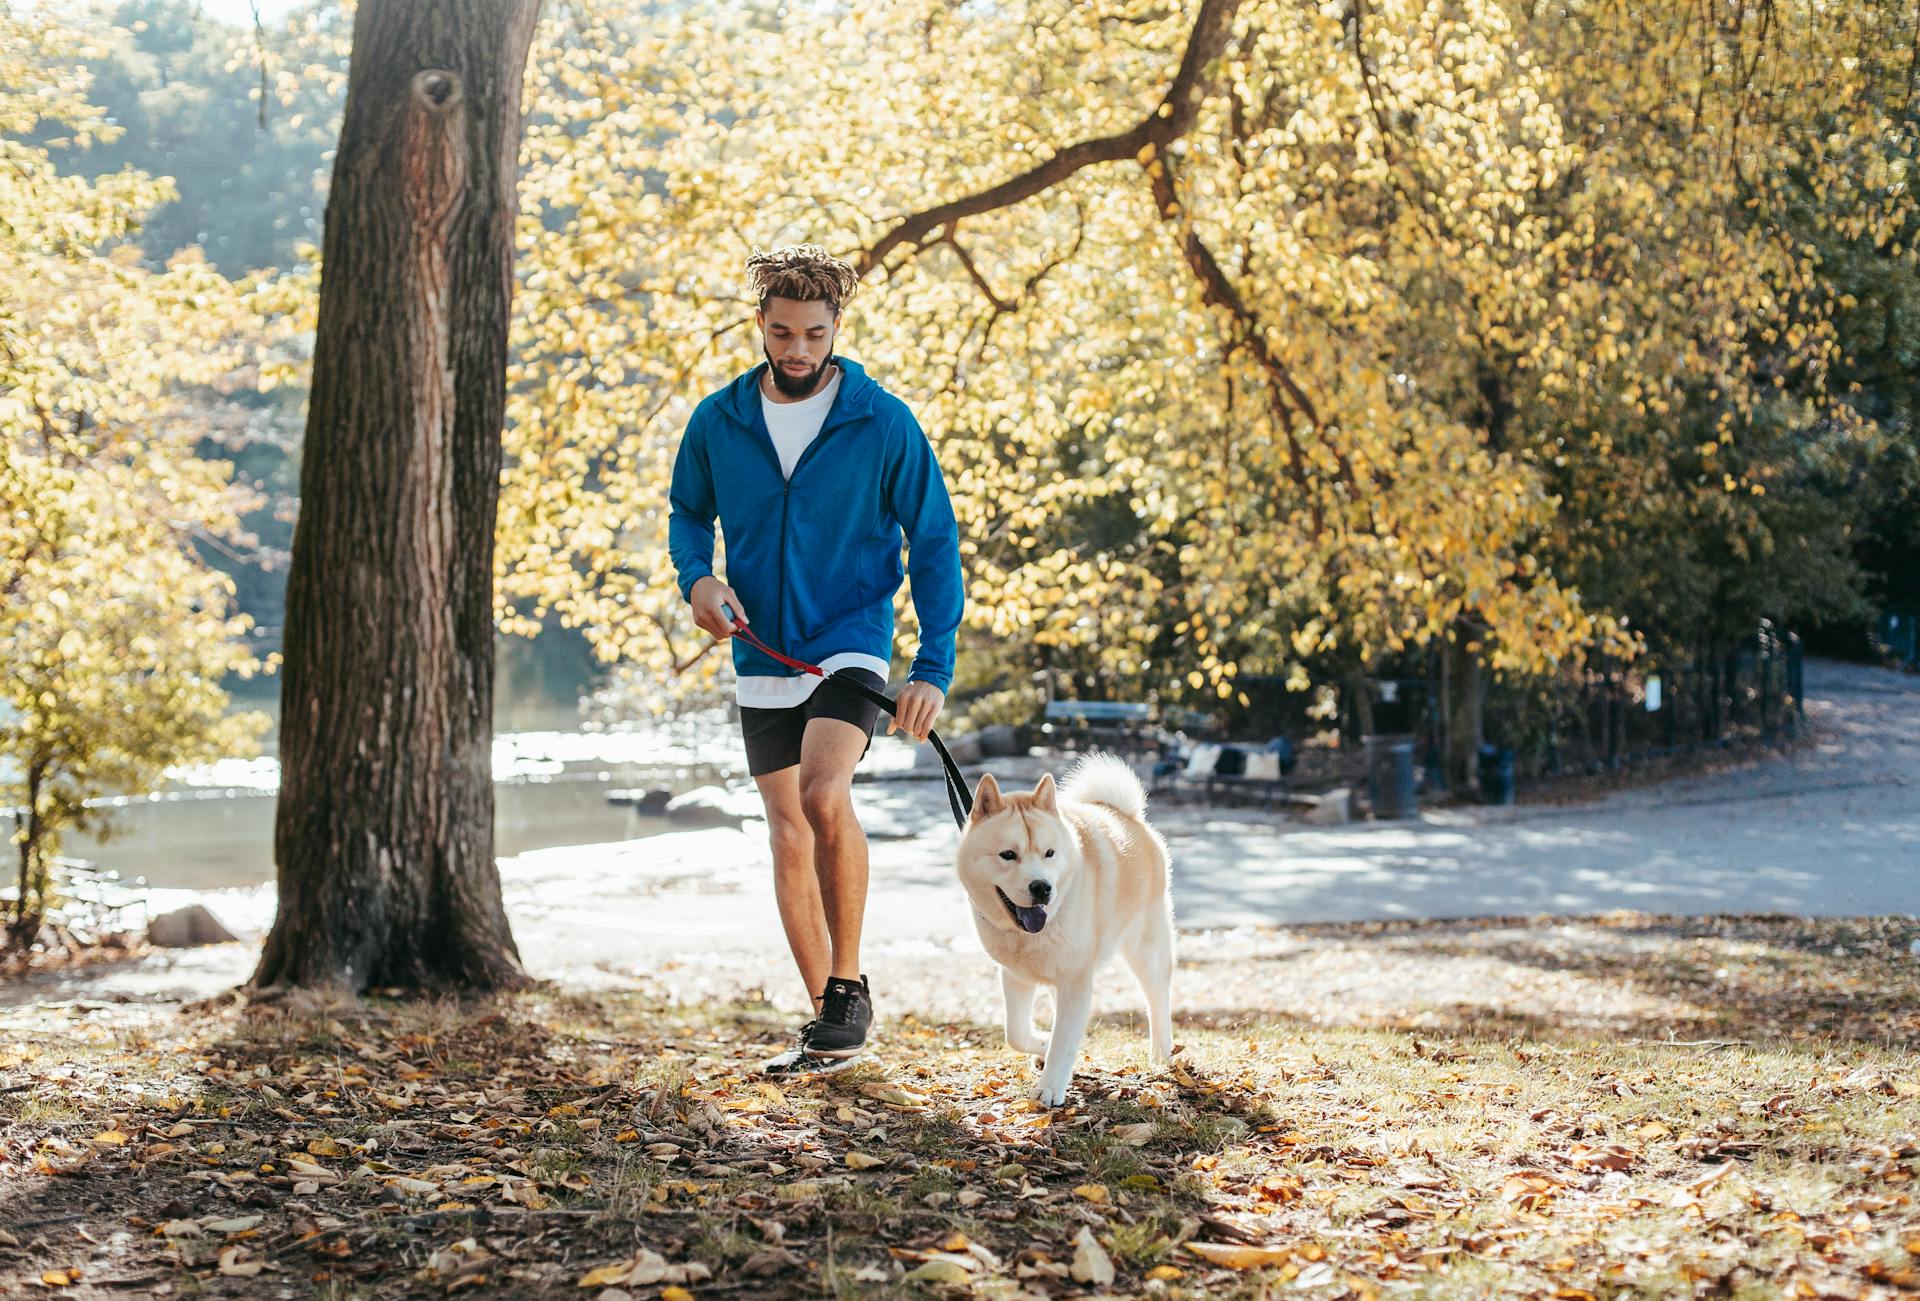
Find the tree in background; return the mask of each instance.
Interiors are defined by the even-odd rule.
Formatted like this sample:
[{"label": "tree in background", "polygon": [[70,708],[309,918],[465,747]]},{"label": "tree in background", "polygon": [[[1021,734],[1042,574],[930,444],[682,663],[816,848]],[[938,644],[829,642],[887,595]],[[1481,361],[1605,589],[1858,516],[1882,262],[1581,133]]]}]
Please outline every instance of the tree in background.
[{"label": "tree in background", "polygon": [[0,666],[0,802],[16,808],[17,892],[10,926],[15,940],[30,940],[48,903],[50,862],[68,829],[108,830],[94,796],[151,789],[169,766],[243,753],[266,724],[258,715],[228,715],[224,681],[261,667],[242,639],[249,621],[231,611],[232,583],[201,561],[199,544],[245,545],[239,517],[250,501],[231,483],[228,465],[198,457],[181,386],[243,383],[260,333],[250,286],[227,281],[195,254],[182,254],[161,271],[145,267],[123,242],[169,190],[141,173],[126,171],[94,181],[60,173],[55,156],[112,135],[100,112],[86,102],[80,42],[61,28],[0,10],[0,281],[9,287],[0,309]]},{"label": "tree in background", "polygon": [[118,0],[97,10],[104,22],[89,24],[91,84],[87,98],[120,128],[113,138],[64,163],[93,175],[131,166],[170,178],[172,194],[149,214],[134,237],[150,258],[162,262],[181,247],[198,246],[228,276],[300,265],[302,247],[318,244],[344,84],[349,11],[337,4],[312,4],[259,29],[232,27],[209,18],[193,0]]},{"label": "tree in background", "polygon": [[[1825,610],[1845,562],[1806,564],[1807,550],[1833,556],[1840,514],[1789,486],[1809,431],[1845,417],[1826,386],[1838,340],[1814,251],[1782,234],[1776,180],[1798,167],[1822,193],[1821,221],[1884,243],[1909,207],[1905,189],[1857,171],[1864,157],[1903,170],[1909,143],[1878,93],[1915,28],[1911,4],[1840,13],[1816,5],[1515,7],[1488,0],[1323,4],[1214,0],[1184,7],[1030,0],[991,8],[889,3],[830,14],[695,5],[675,14],[563,12],[537,65],[519,322],[500,553],[503,617],[529,624],[553,611],[658,676],[689,648],[661,544],[665,470],[691,401],[751,358],[737,267],[751,247],[812,238],[858,259],[883,282],[854,309],[846,339],[929,414],[964,527],[973,629],[997,647],[1091,663],[1110,676],[1218,701],[1247,670],[1307,681],[1308,663],[1369,664],[1432,643],[1447,647],[1456,774],[1477,742],[1485,671],[1541,676],[1576,671],[1590,654],[1636,655],[1648,614],[1689,622],[1697,608],[1665,594],[1716,584],[1716,619]],[[1776,91],[1817,74],[1841,108]],[[1627,570],[1631,585],[1598,582],[1595,563]]]},{"label": "tree in background", "polygon": [[525,980],[503,910],[493,847],[493,576],[523,73],[539,0],[366,0],[357,8],[345,112],[329,199],[310,402],[287,600],[280,787],[275,836],[279,910],[252,982],[257,986],[511,987]]},{"label": "tree in background", "polygon": [[[1577,676],[1589,656],[1691,647],[1753,623],[1857,610],[1861,561],[1897,577],[1914,499],[1902,287],[1913,276],[1909,75],[1914,5],[1686,4],[1655,10],[1603,0],[1545,8],[1479,1],[1022,3],[986,7],[901,3],[835,11],[690,3],[559,9],[537,39],[498,561],[500,626],[525,632],[556,616],[656,681],[692,648],[664,559],[661,487],[690,400],[752,358],[736,268],[752,246],[814,238],[870,263],[885,292],[861,297],[847,343],[925,405],[955,485],[975,582],[967,687],[1024,693],[1037,669],[1099,689],[1217,704],[1244,678],[1361,677],[1438,645],[1453,699],[1455,775],[1471,751],[1487,674]],[[338,76],[338,6],[316,5],[264,39],[238,35],[219,74],[165,0],[140,0],[110,43],[138,111],[180,116],[266,69],[274,129]],[[186,145],[149,121],[152,148]],[[1785,93],[1817,74],[1821,97]]]}]

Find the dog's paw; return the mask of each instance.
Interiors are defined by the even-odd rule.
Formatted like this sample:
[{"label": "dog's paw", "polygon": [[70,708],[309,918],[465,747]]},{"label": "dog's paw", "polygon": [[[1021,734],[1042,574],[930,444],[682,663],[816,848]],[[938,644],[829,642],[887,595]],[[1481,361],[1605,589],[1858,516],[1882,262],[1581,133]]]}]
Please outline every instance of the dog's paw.
[{"label": "dog's paw", "polygon": [[1019,1039],[1009,1036],[1009,1046],[1019,1053],[1030,1055],[1038,1059],[1044,1058],[1046,1047],[1045,1040],[1035,1035]]},{"label": "dog's paw", "polygon": [[1058,1107],[1065,1103],[1068,1092],[1068,1082],[1054,1083],[1043,1078],[1033,1089],[1030,1096],[1043,1105],[1049,1107]]}]

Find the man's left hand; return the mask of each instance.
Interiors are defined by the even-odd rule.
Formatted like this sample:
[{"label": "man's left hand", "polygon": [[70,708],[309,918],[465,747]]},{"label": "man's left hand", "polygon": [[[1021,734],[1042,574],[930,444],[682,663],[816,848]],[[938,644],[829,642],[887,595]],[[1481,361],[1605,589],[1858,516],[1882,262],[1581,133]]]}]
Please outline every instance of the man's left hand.
[{"label": "man's left hand", "polygon": [[924,681],[908,682],[896,699],[896,710],[888,725],[888,735],[893,734],[896,730],[903,731],[921,741],[925,741],[944,705],[945,696],[942,690]]}]

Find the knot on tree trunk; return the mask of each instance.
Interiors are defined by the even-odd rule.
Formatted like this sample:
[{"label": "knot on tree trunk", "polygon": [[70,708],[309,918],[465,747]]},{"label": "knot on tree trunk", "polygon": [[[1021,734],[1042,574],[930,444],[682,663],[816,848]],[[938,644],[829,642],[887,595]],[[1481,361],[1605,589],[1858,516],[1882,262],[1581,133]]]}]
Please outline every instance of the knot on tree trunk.
[{"label": "knot on tree trunk", "polygon": [[462,83],[458,74],[446,69],[426,69],[416,74],[411,82],[413,98],[431,111],[446,111],[458,105],[463,97]]},{"label": "knot on tree trunk", "polygon": [[[461,204],[467,179],[467,148],[463,87],[459,75],[446,69],[427,69],[413,75],[404,128],[402,155],[405,199],[412,219],[421,234],[438,244]],[[428,261],[437,271],[445,251],[435,248]]]}]

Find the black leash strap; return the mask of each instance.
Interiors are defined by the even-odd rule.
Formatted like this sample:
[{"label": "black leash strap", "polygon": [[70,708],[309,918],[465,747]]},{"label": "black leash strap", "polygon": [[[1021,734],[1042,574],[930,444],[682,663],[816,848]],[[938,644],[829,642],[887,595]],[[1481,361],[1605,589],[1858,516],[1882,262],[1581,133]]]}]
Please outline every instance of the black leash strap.
[{"label": "black leash strap", "polygon": [[[894,700],[856,680],[785,655],[775,650],[753,633],[744,622],[735,617],[732,621],[737,636],[786,666],[832,681],[861,695],[891,716],[897,716],[897,706]],[[957,826],[964,831],[972,811],[973,799],[965,781],[950,753],[936,731],[930,730],[928,738],[941,761],[949,804]]]},{"label": "black leash strap", "polygon": [[[970,816],[973,802],[971,793],[953,758],[937,732],[930,730],[928,738],[940,759],[951,811],[958,827],[964,831]],[[861,695],[878,706],[891,716],[896,715],[896,702],[883,694],[852,678],[843,676],[836,671],[824,675],[825,680],[834,682]]]}]

